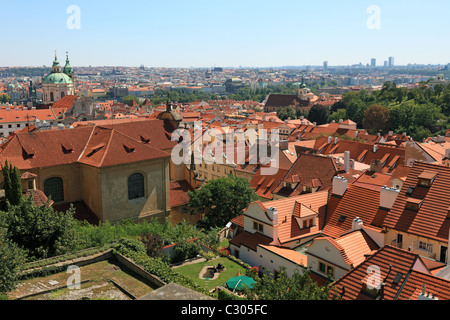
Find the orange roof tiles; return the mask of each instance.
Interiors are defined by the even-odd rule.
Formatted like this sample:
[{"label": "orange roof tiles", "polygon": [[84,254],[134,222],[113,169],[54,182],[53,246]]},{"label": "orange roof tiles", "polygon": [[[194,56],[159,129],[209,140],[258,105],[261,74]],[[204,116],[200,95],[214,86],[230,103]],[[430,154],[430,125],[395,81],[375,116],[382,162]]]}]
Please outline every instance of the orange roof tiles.
[{"label": "orange roof tiles", "polygon": [[[52,130],[27,133],[17,133],[6,143],[0,147],[0,159],[4,162],[5,158],[22,170],[39,167],[45,167],[80,162],[95,166],[106,166],[132,162],[136,162],[159,157],[170,157],[170,154],[160,150],[168,148],[173,145],[163,128],[163,122],[159,120],[147,120],[140,126],[133,123],[125,123],[113,126],[83,126],[72,129],[62,130]],[[139,136],[145,132],[151,137],[151,143],[144,143]]]},{"label": "orange roof tiles", "polygon": [[[447,219],[447,215],[450,204],[450,168],[445,166],[420,162],[415,162],[411,168],[404,184],[389,214],[384,221],[384,226],[392,229],[422,236],[440,241],[447,241],[449,236],[450,220]],[[406,203],[412,199],[416,199],[415,201],[421,205],[418,211],[414,212],[406,208]],[[430,187],[421,186],[418,182],[419,177],[424,177],[431,178],[435,177]],[[413,192],[407,194],[407,190],[411,187]]]},{"label": "orange roof tiles", "polygon": [[183,180],[179,181],[175,181],[170,183],[170,204],[171,208],[187,204],[189,201],[188,191],[193,191],[193,189],[190,185],[186,180]]},{"label": "orange roof tiles", "polygon": [[[352,220],[358,217],[362,220],[365,225],[370,225],[381,228],[384,220],[389,211],[386,209],[380,207],[380,191],[362,187],[355,185],[348,185],[346,193],[342,197],[331,195],[328,202],[328,207],[325,225],[323,229],[323,234],[336,238],[352,229]],[[341,217],[345,217],[345,221],[342,221]]]},{"label": "orange roof tiles", "polygon": [[[450,281],[435,277],[429,272],[420,256],[404,250],[390,246],[384,246],[368,258],[362,263],[334,283],[333,293],[343,300],[374,300],[378,297],[384,300],[416,300],[424,285],[427,292],[432,294],[441,300],[450,300]],[[367,272],[371,266],[376,266],[379,270],[379,276],[377,284],[382,282],[384,283],[383,290],[379,291],[377,296],[365,294],[364,287],[368,280],[372,280],[378,274],[371,274]]]}]

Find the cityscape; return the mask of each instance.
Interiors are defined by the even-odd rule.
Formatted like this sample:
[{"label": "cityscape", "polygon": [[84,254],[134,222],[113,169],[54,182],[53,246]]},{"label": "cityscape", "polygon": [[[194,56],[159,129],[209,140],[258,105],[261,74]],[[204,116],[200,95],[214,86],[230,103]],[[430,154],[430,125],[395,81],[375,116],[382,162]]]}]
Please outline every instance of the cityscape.
[{"label": "cityscape", "polygon": [[[132,1],[128,4],[114,3],[107,15],[100,4],[83,1],[52,3],[45,0],[24,10],[24,23],[15,34],[4,35],[9,47],[0,56],[0,300],[141,300],[145,303],[170,301],[168,314],[216,317],[246,315],[275,316],[270,302],[277,300],[291,301],[281,308],[297,308],[299,301],[374,300],[450,300],[450,65],[448,36],[450,29],[444,14],[450,8],[448,2],[393,4],[383,0],[373,3],[353,1],[353,8],[322,0],[315,4],[297,1],[200,4],[201,1],[167,3]],[[0,17],[4,31],[13,23],[9,13],[18,10],[18,4],[6,3]],[[43,40],[30,39],[27,50],[16,50],[25,45],[23,38],[33,23]],[[429,24],[421,29],[413,22],[419,17]],[[52,25],[36,24],[36,19],[53,21]]]}]

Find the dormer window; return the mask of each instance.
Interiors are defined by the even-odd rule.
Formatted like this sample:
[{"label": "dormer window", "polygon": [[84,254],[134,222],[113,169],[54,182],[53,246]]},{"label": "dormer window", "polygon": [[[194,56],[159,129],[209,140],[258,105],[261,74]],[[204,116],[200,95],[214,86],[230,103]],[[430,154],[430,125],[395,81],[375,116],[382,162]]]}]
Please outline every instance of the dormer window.
[{"label": "dormer window", "polygon": [[434,180],[437,174],[436,172],[425,170],[427,171],[423,171],[418,177],[418,185],[424,187],[430,187]]},{"label": "dormer window", "polygon": [[415,211],[418,212],[424,200],[423,199],[407,198],[406,201],[406,209],[408,210]]},{"label": "dormer window", "polygon": [[135,147],[133,145],[125,144],[123,146],[127,153],[131,153],[135,151]]}]

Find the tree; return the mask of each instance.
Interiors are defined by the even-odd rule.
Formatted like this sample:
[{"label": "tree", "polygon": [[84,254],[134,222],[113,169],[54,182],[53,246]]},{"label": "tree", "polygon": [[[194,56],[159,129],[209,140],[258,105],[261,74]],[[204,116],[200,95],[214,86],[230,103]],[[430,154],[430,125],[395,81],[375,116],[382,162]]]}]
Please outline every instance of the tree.
[{"label": "tree", "polygon": [[139,98],[135,96],[129,95],[125,96],[122,100],[122,103],[130,106],[131,105],[133,104],[133,99],[138,105],[139,103]]},{"label": "tree", "polygon": [[[273,274],[264,273],[262,277],[253,276],[256,282],[252,289],[244,288],[244,292],[247,296],[249,300],[328,300],[330,297],[330,287],[328,285],[321,287],[311,279],[309,270],[305,270],[302,272],[295,270],[293,275],[289,278],[285,267],[280,267],[280,271],[275,278]],[[247,275],[251,276],[251,272]]]},{"label": "tree", "polygon": [[144,244],[146,248],[147,254],[148,256],[156,258],[160,258],[163,259],[164,257],[164,253],[162,250],[163,246],[164,248],[164,243],[162,238],[157,234],[152,234],[146,233],[148,234],[143,235],[141,240]]},{"label": "tree", "polygon": [[5,222],[8,238],[26,251],[30,258],[40,259],[62,254],[68,252],[74,248],[77,242],[75,229],[76,221],[73,216],[74,212],[73,205],[67,212],[56,212],[52,207],[45,205],[38,207],[34,205],[32,198],[25,198],[17,205],[9,205],[5,218]]},{"label": "tree", "polygon": [[330,114],[329,121],[333,121],[337,122],[341,119],[347,119],[347,114],[346,109],[338,109]]},{"label": "tree", "polygon": [[0,227],[0,295],[5,293],[14,289],[25,261],[25,256],[22,250],[13,242],[9,240],[6,236],[6,230]]},{"label": "tree", "polygon": [[290,107],[282,107],[284,108],[280,108],[277,113],[277,117],[281,120],[283,120],[283,121],[289,118],[294,119],[295,119],[296,115],[296,114],[292,108]]},{"label": "tree", "polygon": [[4,183],[5,197],[8,202],[12,205],[18,205],[21,201],[22,197],[22,192],[21,173],[19,169],[10,163],[6,160],[4,167],[2,164],[2,171],[4,179]]},{"label": "tree", "polygon": [[316,122],[318,126],[319,125],[324,124],[328,122],[329,115],[329,111],[328,107],[318,105],[314,105],[310,110],[308,116],[308,120],[311,122]]},{"label": "tree", "polygon": [[377,133],[386,130],[390,126],[389,122],[390,118],[390,110],[387,108],[380,105],[374,104],[365,111],[364,114],[363,127],[370,132]]},{"label": "tree", "polygon": [[257,200],[257,196],[250,187],[247,179],[230,176],[208,181],[201,189],[188,192],[190,199],[188,206],[188,211],[192,214],[200,212],[205,215],[199,225],[205,228],[222,227],[232,219],[237,216],[243,213],[243,210],[252,202]]}]

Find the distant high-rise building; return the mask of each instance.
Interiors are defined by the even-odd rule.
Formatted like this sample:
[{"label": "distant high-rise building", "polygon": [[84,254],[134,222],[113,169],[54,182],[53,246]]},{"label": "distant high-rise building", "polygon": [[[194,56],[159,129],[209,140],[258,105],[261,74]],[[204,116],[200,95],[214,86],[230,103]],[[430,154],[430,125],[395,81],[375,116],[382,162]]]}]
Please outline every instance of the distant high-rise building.
[{"label": "distant high-rise building", "polygon": [[388,65],[388,61],[384,61],[384,67],[387,67]]},{"label": "distant high-rise building", "polygon": [[373,58],[371,60],[371,67],[375,67],[376,65],[376,60],[377,59]]},{"label": "distant high-rise building", "polygon": [[394,66],[394,57],[389,57],[389,65],[390,67]]},{"label": "distant high-rise building", "polygon": [[323,67],[324,71],[327,71],[328,69],[328,61],[324,61],[323,63]]}]

